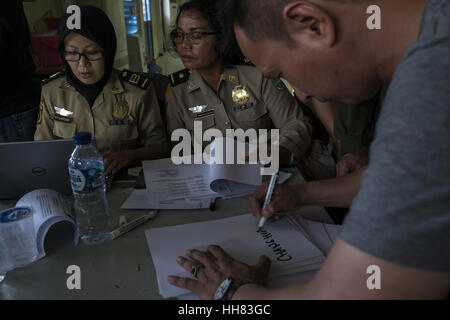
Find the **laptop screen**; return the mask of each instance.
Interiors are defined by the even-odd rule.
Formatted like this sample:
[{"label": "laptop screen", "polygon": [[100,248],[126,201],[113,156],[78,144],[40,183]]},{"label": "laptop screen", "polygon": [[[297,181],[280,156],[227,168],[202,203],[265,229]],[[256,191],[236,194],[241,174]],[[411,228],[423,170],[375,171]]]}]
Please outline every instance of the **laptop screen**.
[{"label": "laptop screen", "polygon": [[70,179],[68,171],[68,161],[75,147],[74,143],[72,139],[65,139],[63,140],[35,141],[7,143],[0,143],[0,199],[8,199],[19,198],[28,192],[36,189],[47,188],[55,190],[64,194],[71,194]]}]

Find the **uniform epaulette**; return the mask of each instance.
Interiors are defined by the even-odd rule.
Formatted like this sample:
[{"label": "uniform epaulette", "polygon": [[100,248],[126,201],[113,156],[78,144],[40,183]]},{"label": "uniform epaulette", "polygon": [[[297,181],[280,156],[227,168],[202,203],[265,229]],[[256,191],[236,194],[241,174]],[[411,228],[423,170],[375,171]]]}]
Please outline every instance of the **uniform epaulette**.
[{"label": "uniform epaulette", "polygon": [[121,73],[121,78],[125,81],[138,87],[144,90],[148,88],[151,82],[150,78],[145,74],[143,73],[137,73],[124,69]]},{"label": "uniform epaulette", "polygon": [[172,87],[174,87],[185,82],[189,79],[191,72],[189,69],[185,69],[174,73],[169,76],[170,82]]},{"label": "uniform epaulette", "polygon": [[42,80],[41,83],[41,85],[44,85],[63,76],[65,76],[65,70],[63,70],[61,71],[56,73],[47,78]]}]

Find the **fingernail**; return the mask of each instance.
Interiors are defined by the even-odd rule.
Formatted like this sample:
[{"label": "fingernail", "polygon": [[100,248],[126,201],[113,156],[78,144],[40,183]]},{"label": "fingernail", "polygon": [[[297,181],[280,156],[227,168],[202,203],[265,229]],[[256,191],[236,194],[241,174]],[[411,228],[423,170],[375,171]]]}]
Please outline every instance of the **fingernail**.
[{"label": "fingernail", "polygon": [[180,264],[181,264],[183,260],[183,258],[181,257],[179,257],[175,260]]}]

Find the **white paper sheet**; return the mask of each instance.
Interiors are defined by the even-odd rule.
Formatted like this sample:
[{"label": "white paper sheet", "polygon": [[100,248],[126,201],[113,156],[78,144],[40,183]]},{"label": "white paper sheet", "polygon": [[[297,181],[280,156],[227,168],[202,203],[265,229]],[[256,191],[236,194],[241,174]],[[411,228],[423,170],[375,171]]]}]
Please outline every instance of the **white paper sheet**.
[{"label": "white paper sheet", "polygon": [[75,235],[74,243],[77,245],[79,237],[78,230],[75,225],[72,215],[72,210],[71,203],[62,194],[50,189],[38,189],[24,195],[17,203],[16,206],[25,206],[33,208],[34,212],[33,218],[35,227],[37,246],[39,254],[37,260],[45,256],[44,245],[45,237],[50,227],[59,222],[66,221],[74,225]]},{"label": "white paper sheet", "polygon": [[128,198],[121,207],[121,209],[129,209],[133,210],[148,209],[173,210],[203,209],[207,209],[214,200],[216,198],[206,198],[165,200],[160,201],[151,197],[149,193],[146,189],[134,189]]},{"label": "white paper sheet", "polygon": [[[282,219],[278,221],[267,225],[261,232],[257,232],[257,220],[249,214],[230,218],[147,230],[146,235],[147,241],[156,271],[160,293],[164,297],[175,297],[187,293],[187,291],[170,285],[166,279],[170,275],[189,277],[190,273],[180,267],[176,262],[177,257],[184,256],[187,249],[194,249],[205,250],[211,244],[219,245],[233,257],[246,263],[253,264],[257,262],[259,256],[264,254],[270,258],[272,262],[269,278],[276,278],[292,272],[288,267],[303,261],[309,265],[313,263],[318,264],[317,260],[310,261],[314,258],[320,257],[323,263],[324,257],[320,250],[304,237],[295,226],[286,219]],[[289,271],[283,274],[283,268]],[[298,268],[303,266],[299,263]]]},{"label": "white paper sheet", "polygon": [[[214,141],[210,150],[212,156],[200,155],[188,156],[172,159],[170,158],[143,162],[144,175],[147,189],[153,199],[166,200],[193,198],[203,197],[207,196],[216,197],[228,195],[244,195],[252,192],[261,184],[262,178],[261,171],[262,165],[258,164],[239,164],[235,158],[235,162],[227,163],[227,159],[218,160],[217,155],[225,153],[223,148],[227,139],[222,138]],[[209,159],[208,161],[200,161],[202,164],[196,164],[198,159],[204,160]],[[174,163],[182,163],[177,165]]]},{"label": "white paper sheet", "polygon": [[309,235],[312,242],[326,255],[328,254],[331,248],[341,232],[342,226],[338,225],[329,224],[313,221],[305,219],[300,216],[295,216],[292,221],[300,224]]}]

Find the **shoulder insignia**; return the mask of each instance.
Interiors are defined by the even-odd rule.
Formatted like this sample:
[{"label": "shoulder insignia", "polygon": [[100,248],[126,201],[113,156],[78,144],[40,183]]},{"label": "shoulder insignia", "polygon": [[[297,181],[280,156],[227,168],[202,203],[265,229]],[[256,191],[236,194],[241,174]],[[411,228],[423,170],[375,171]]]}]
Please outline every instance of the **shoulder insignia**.
[{"label": "shoulder insignia", "polygon": [[41,81],[41,84],[44,85],[63,76],[65,76],[65,71],[63,70],[61,71],[56,73],[45,79]]},{"label": "shoulder insignia", "polygon": [[179,71],[170,75],[169,77],[170,81],[172,87],[174,87],[185,82],[189,79],[191,72],[189,69],[185,69],[180,71]]},{"label": "shoulder insignia", "polygon": [[283,81],[279,78],[277,79],[272,79],[272,82],[275,88],[279,91],[283,91],[287,89],[287,88]]},{"label": "shoulder insignia", "polygon": [[122,79],[129,83],[142,89],[147,89],[149,86],[151,82],[150,78],[144,73],[137,73],[127,70],[123,70],[120,75],[121,79]]}]

